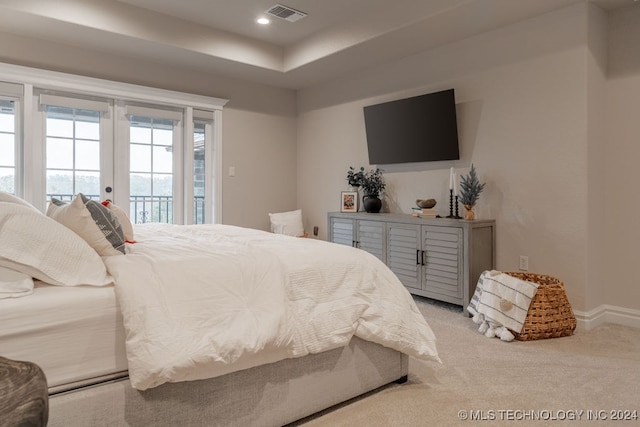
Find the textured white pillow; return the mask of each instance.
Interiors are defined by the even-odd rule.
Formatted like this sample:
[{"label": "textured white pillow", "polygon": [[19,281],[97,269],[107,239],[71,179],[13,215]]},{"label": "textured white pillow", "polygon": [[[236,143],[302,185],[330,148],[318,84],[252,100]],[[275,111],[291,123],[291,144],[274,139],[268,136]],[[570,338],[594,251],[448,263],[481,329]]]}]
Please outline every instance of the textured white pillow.
[{"label": "textured white pillow", "polygon": [[301,209],[298,210],[279,213],[269,213],[271,225],[271,230],[273,233],[282,234],[299,237],[304,235],[304,228]]},{"label": "textured white pillow", "polygon": [[0,192],[0,202],[2,202],[18,204],[25,206],[30,207],[35,210],[37,210],[35,207],[26,201],[12,194],[5,192]]},{"label": "textured white pillow", "polygon": [[31,295],[33,292],[34,285],[32,277],[26,274],[4,267],[0,267],[0,299],[7,298],[13,298]]},{"label": "textured white pillow", "polygon": [[101,204],[111,210],[113,214],[115,214],[121,224],[125,240],[128,242],[135,242],[133,227],[131,222],[128,216],[123,209],[109,201],[105,200]]},{"label": "textured white pillow", "polygon": [[99,255],[80,237],[68,228],[29,206],[18,203],[0,201],[0,265],[17,271],[51,284],[64,286],[87,285],[102,286],[112,284],[112,279],[107,273],[106,268]]},{"label": "textured white pillow", "polygon": [[52,198],[47,211],[47,215],[72,230],[85,240],[99,255],[104,256],[121,255],[125,253],[125,240],[121,225],[116,216],[107,208],[100,203],[87,198],[81,192],[69,203]]}]

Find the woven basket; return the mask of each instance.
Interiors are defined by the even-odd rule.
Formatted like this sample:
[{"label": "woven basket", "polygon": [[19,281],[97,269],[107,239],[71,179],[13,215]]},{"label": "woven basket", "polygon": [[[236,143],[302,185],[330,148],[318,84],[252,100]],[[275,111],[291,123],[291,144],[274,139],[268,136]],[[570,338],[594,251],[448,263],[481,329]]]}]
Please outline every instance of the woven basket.
[{"label": "woven basket", "polygon": [[521,332],[512,331],[516,339],[522,341],[561,337],[572,335],[577,323],[570,304],[567,298],[562,281],[552,276],[534,273],[512,272],[504,272],[515,278],[540,284],[532,300]]}]

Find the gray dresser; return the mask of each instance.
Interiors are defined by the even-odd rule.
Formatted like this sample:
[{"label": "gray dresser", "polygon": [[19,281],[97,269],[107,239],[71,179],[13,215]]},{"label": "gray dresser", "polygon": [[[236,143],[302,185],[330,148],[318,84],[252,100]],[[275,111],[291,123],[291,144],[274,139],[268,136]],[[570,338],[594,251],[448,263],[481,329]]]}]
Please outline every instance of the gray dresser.
[{"label": "gray dresser", "polygon": [[374,255],[386,264],[398,277],[410,293],[463,306],[465,314],[467,305],[474,291],[478,278],[483,271],[495,268],[495,220],[475,220],[471,221],[442,218],[429,219],[417,218],[407,214],[372,213],[328,213],[329,240],[336,243],[357,247]]}]

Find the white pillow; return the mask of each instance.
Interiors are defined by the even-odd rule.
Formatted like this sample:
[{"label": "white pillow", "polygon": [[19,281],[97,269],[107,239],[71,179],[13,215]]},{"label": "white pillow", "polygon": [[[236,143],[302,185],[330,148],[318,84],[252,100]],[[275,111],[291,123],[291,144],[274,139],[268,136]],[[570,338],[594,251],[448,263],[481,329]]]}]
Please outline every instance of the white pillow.
[{"label": "white pillow", "polygon": [[269,213],[271,225],[271,230],[273,233],[282,234],[299,237],[304,235],[304,228],[301,209],[298,210],[279,213]]},{"label": "white pillow", "polygon": [[112,211],[112,213],[116,215],[121,224],[125,240],[131,243],[135,242],[133,227],[131,222],[128,216],[123,209],[109,201],[107,199],[101,203],[105,206]]},{"label": "white pillow", "polygon": [[23,204],[0,201],[0,265],[17,271],[51,284],[65,286],[85,285],[104,286],[112,283],[112,278],[107,274],[106,267],[97,253],[80,237],[72,231],[33,208]]},{"label": "white pillow", "polygon": [[0,299],[7,298],[13,298],[31,295],[33,292],[34,285],[32,277],[26,274],[4,267],[0,267]]},{"label": "white pillow", "polygon": [[117,217],[107,208],[97,201],[91,200],[80,193],[74,197],[72,202],[68,203],[52,198],[47,211],[47,215],[72,230],[85,240],[99,255],[104,256],[121,255],[125,253],[125,240],[121,225]]},{"label": "white pillow", "polygon": [[0,202],[12,203],[19,204],[25,206],[30,207],[35,210],[37,210],[35,207],[26,201],[12,194],[5,192],[0,192]]}]

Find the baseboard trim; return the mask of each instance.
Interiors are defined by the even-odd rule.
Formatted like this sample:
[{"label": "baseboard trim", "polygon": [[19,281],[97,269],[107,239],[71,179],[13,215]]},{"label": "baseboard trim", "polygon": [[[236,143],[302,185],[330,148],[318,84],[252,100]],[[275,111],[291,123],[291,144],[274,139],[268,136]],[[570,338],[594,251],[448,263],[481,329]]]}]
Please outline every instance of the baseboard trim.
[{"label": "baseboard trim", "polygon": [[611,323],[638,328],[640,328],[640,310],[631,309],[607,304],[603,304],[591,310],[586,312],[574,310],[574,314],[576,317],[578,330],[588,331],[606,323]]}]

